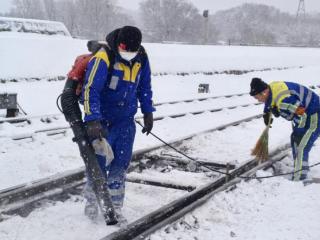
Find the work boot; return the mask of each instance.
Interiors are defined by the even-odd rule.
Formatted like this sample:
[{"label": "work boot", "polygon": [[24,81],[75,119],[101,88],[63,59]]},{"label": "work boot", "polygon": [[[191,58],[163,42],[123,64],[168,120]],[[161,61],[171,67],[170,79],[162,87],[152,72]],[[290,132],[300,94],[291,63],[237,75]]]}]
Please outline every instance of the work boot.
[{"label": "work boot", "polygon": [[118,220],[118,224],[116,224],[120,227],[125,227],[128,223],[127,219],[123,216],[122,211],[122,209],[120,208],[115,208],[115,212],[117,220]]},{"label": "work boot", "polygon": [[90,220],[95,221],[96,221],[99,212],[97,203],[88,201],[87,200],[84,211],[85,216],[87,216]]}]

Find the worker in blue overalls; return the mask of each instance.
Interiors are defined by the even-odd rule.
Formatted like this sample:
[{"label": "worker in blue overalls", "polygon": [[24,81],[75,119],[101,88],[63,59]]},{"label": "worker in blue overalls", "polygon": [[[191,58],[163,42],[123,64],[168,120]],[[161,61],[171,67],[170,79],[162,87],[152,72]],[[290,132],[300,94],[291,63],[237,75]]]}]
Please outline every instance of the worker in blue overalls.
[{"label": "worker in blue overalls", "polygon": [[291,140],[292,152],[294,160],[294,172],[292,179],[293,181],[305,180],[308,176],[309,169],[308,160],[309,153],[314,143],[319,136],[320,132],[320,122],[319,115],[320,111],[319,96],[310,89],[302,85],[296,83],[279,81],[268,84],[263,81],[259,78],[253,78],[251,84],[250,95],[259,101],[265,103],[263,118],[266,125],[267,125],[271,114],[277,117],[281,116],[289,121],[292,121],[293,129],[291,136]]},{"label": "worker in blue overalls", "polygon": [[[82,96],[85,114],[84,120],[87,126],[87,133],[89,138],[93,143],[97,139],[105,138],[113,151],[114,158],[111,162],[103,155],[96,152],[98,161],[102,170],[106,175],[106,179],[113,204],[118,218],[122,217],[121,209],[123,205],[125,190],[125,176],[131,159],[136,129],[134,120],[134,116],[137,112],[138,100],[144,117],[144,127],[142,132],[149,134],[153,126],[153,113],[155,110],[152,104],[151,73],[148,57],[141,43],[142,35],[138,28],[131,26],[125,26],[111,32],[106,39],[107,44],[95,53],[87,65],[85,80],[82,92]],[[98,209],[90,183],[89,178],[86,186],[85,195],[87,201],[85,209],[85,214],[91,218],[95,218],[97,214]]]}]

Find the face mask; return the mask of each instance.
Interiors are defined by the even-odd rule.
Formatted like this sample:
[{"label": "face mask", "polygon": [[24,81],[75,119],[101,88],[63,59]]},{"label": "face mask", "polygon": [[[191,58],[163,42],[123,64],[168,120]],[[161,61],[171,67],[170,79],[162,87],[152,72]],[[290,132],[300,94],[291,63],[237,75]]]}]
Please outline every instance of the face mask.
[{"label": "face mask", "polygon": [[137,53],[138,52],[119,52],[120,56],[125,60],[130,61],[134,58],[136,57]]}]

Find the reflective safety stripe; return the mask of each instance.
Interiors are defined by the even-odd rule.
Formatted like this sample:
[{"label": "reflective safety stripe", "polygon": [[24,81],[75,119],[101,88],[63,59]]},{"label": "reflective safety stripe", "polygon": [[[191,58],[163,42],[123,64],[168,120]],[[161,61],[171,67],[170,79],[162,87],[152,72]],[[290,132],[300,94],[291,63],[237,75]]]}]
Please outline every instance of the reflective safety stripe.
[{"label": "reflective safety stripe", "polygon": [[283,98],[287,97],[289,96],[291,91],[289,90],[284,90],[286,91],[279,92],[277,96],[276,94],[274,101],[276,105],[277,106],[281,105],[278,103],[281,102]]},{"label": "reflective safety stripe", "polygon": [[95,76],[96,72],[100,62],[100,58],[96,58],[95,61],[94,65],[90,73],[87,85],[85,86],[84,101],[84,110],[87,115],[89,115],[91,114],[90,107],[90,88],[93,82],[93,80]]},{"label": "reflective safety stripe", "polygon": [[[299,94],[294,91],[293,90],[294,94],[295,94],[299,97],[301,102],[303,101],[305,94],[305,86],[304,88],[301,84],[300,86],[300,92]],[[312,91],[311,91],[307,89],[307,96],[305,102],[305,107],[306,109],[309,105],[312,97]]]},{"label": "reflective safety stripe", "polygon": [[298,128],[302,128],[305,127],[307,118],[307,116],[305,112],[304,114],[300,116],[300,118]]},{"label": "reflective safety stripe", "polygon": [[121,187],[123,188],[115,189],[111,189],[109,188],[110,195],[113,196],[123,195],[125,192],[125,188]]},{"label": "reflective safety stripe", "polygon": [[281,103],[279,108],[282,110],[286,110],[290,112],[291,114],[289,115],[285,115],[288,117],[285,117],[289,120],[292,120],[295,114],[296,110],[300,104],[299,100],[298,102],[297,100],[296,104]]},{"label": "reflective safety stripe", "polygon": [[296,111],[296,110],[300,104],[300,103],[298,100],[295,104],[281,103],[279,107],[279,108],[283,110],[287,110],[291,112],[291,113],[295,113]]},{"label": "reflective safety stripe", "polygon": [[301,84],[299,88],[300,90],[300,100],[303,101],[304,95],[304,88]]},{"label": "reflective safety stripe", "polygon": [[309,89],[308,92],[306,100],[305,108],[308,108],[309,105],[312,97],[312,93]]},{"label": "reflective safety stripe", "polygon": [[125,173],[123,177],[122,177],[119,175],[115,177],[116,176],[108,176],[108,187],[111,198],[112,201],[115,208],[118,207],[122,207],[124,199],[125,193]]},{"label": "reflective safety stripe", "polygon": [[279,107],[282,110],[286,110],[290,112],[291,114],[289,115],[288,113],[288,119],[290,119],[291,120],[294,116],[295,112],[297,108],[297,106],[295,105],[285,103],[281,103]]},{"label": "reflective safety stripe", "polygon": [[93,82],[96,72],[101,60],[103,60],[109,68],[110,62],[108,56],[104,48],[101,48],[90,60],[90,61],[94,60],[95,62],[93,67],[90,73],[88,81],[85,87],[84,98],[84,110],[87,115],[88,115],[92,114],[90,110],[90,100],[89,102],[90,96],[90,88]]},{"label": "reflective safety stripe", "polygon": [[295,95],[299,97],[300,98],[299,94],[296,91],[292,90],[286,90],[282,92],[281,92],[277,95],[275,99],[275,104],[276,102],[278,107],[279,106],[281,101],[286,97],[290,96],[291,95]]},{"label": "reflective safety stripe", "polygon": [[303,169],[302,166],[306,167],[306,165],[303,165],[304,150],[307,144],[311,137],[312,133],[316,131],[318,122],[318,113],[316,113],[312,115],[310,121],[310,127],[304,135],[298,147],[297,152],[297,156],[295,160],[294,167],[295,165],[294,171],[298,171],[294,175],[294,179],[295,181],[299,181],[301,177],[302,173],[303,175],[302,171],[299,171]]}]

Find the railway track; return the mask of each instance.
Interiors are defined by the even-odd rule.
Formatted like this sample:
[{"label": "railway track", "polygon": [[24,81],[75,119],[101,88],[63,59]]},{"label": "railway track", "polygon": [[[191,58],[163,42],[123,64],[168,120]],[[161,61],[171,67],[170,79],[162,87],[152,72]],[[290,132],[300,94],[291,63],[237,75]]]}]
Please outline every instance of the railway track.
[{"label": "railway track", "polygon": [[[154,104],[155,107],[159,107],[168,104],[186,103],[190,103],[200,101],[200,102],[207,101],[212,99],[225,98],[229,98],[238,96],[244,96],[249,94],[247,93],[236,93],[238,94],[233,94],[214,96],[202,97],[198,98],[186,99],[170,101],[166,101],[157,103]],[[28,121],[30,122],[35,119],[39,119],[45,122],[47,118],[63,117],[63,113],[55,113],[57,114],[53,114],[33,115],[28,115],[8,118],[0,117],[0,123],[8,122],[9,123],[14,123],[24,121]]]},{"label": "railway track", "polygon": [[290,146],[286,145],[279,149],[278,149],[271,154],[271,159],[262,164],[258,165],[257,161],[253,159],[246,162],[232,171],[226,176],[221,176],[215,181],[199,188],[181,197],[137,220],[131,223],[124,228],[110,234],[100,239],[101,240],[115,240],[144,239],[157,230],[175,221],[203,204],[216,193],[223,191],[241,181],[240,177],[249,179],[257,170],[269,168],[274,163],[283,159],[287,155],[284,150],[285,150]]},{"label": "railway track", "polygon": [[[128,177],[126,181],[130,182],[183,190],[190,192],[188,195],[175,200],[159,209],[129,224],[127,228],[120,230],[102,238],[103,240],[110,239],[142,239],[156,230],[174,221],[201,204],[214,193],[221,191],[234,184],[241,179],[236,176],[246,176],[254,173],[256,170],[270,166],[273,162],[281,160],[283,157],[281,150],[277,150],[273,155],[272,159],[263,165],[257,167],[256,160],[250,159],[244,164],[229,172],[228,178],[219,175],[214,182],[198,188],[190,185],[179,185],[170,183],[163,181],[162,182],[136,178]],[[33,182],[28,184],[24,184],[0,191],[0,220],[6,220],[11,215],[18,214],[22,216],[27,216],[35,208],[42,206],[41,201],[53,201],[67,199],[73,194],[79,194],[85,181],[83,168],[70,172]],[[163,116],[157,116],[155,120],[159,121],[165,118],[178,118],[190,114],[197,115],[206,112],[217,112],[226,109],[233,109],[239,107],[245,107],[258,104],[243,104],[232,106],[216,108],[184,113],[183,115],[179,114]],[[261,114],[230,123],[221,125],[209,130],[203,131],[202,133],[226,129],[231,126],[235,126],[252,120],[261,117]],[[133,163],[137,163],[146,156],[150,152],[159,148],[159,146],[155,146],[150,148],[135,152]],[[64,128],[56,129],[53,128],[40,131],[45,132],[49,135],[58,133],[58,131],[64,132],[68,127]],[[198,134],[194,134],[172,142],[170,144],[179,144],[184,141],[189,139]],[[162,103],[165,104],[176,104],[176,102]],[[187,102],[190,100],[184,100],[180,102]],[[194,101],[206,101],[198,99]]]},{"label": "railway track", "polygon": [[[75,170],[60,174],[44,179],[25,184],[23,184],[0,191],[0,205],[2,220],[10,218],[10,215],[17,215],[26,216],[34,209],[42,205],[41,202],[61,200],[65,200],[69,198],[71,194],[80,194],[83,185],[85,182],[83,167]],[[127,177],[128,182],[151,185],[152,186],[157,186],[188,191],[195,191],[196,187],[191,185],[186,185],[176,184],[164,181],[157,181],[144,178],[134,177]],[[140,160],[148,158],[147,155],[153,151],[159,148],[158,146],[135,152],[132,163],[132,169],[140,168]],[[261,115],[257,115],[217,127],[204,132],[209,132],[226,129],[231,126],[236,126],[243,122],[247,122],[255,119],[261,117]],[[171,144],[182,144],[180,143],[198,134],[191,136],[171,142]],[[216,167],[211,161],[210,168],[216,169],[226,167],[218,164]],[[231,165],[230,163],[228,171],[236,167]],[[252,159],[250,163],[254,165],[254,161]],[[201,166],[206,165],[202,161]],[[185,161],[184,166],[189,163]]]},{"label": "railway track", "polygon": [[[47,122],[45,121],[50,122],[50,119],[58,118],[63,117],[63,113],[57,113],[55,114],[32,115],[28,115],[16,117],[8,118],[0,117],[0,124],[5,122],[10,123],[15,123],[19,122],[24,121],[30,122],[35,119],[40,119],[40,121]],[[202,97],[198,98],[186,99],[179,100],[167,101],[156,103],[153,105],[156,107],[162,106],[167,104],[172,105],[172,104],[185,103],[190,103],[199,101],[200,102],[206,101],[214,99],[224,98],[239,97],[248,95],[248,93],[237,93],[235,94],[231,94],[215,96]],[[320,85],[310,85],[309,88],[314,89],[320,88]]]},{"label": "railway track", "polygon": [[[188,115],[196,115],[203,114],[207,112],[212,112],[210,113],[218,112],[224,110],[232,110],[241,107],[248,107],[253,106],[260,105],[260,103],[246,103],[242,104],[234,105],[222,107],[208,108],[199,110],[187,111],[181,111],[177,113],[165,114],[158,114],[156,113],[154,117],[154,121],[160,121],[164,119],[171,118],[179,118],[184,117]],[[69,129],[70,129],[69,125],[66,123],[62,123],[64,124],[59,124],[59,126],[41,127],[40,129],[36,129],[34,130],[16,134],[13,134],[11,137],[12,140],[20,140],[30,138],[32,138],[34,134],[42,133],[46,133],[47,136],[50,136],[64,133]],[[144,118],[141,116],[137,116],[139,117],[135,117],[136,121],[142,120]]]},{"label": "railway track", "polygon": [[[40,200],[48,197],[52,197],[63,192],[67,192],[71,189],[84,183],[84,169],[82,168],[73,171],[61,174],[48,178],[17,186],[2,190],[0,193],[0,200],[1,212],[4,214],[11,214],[18,213],[27,204],[31,206],[35,203]],[[240,120],[219,126],[209,130],[199,133],[200,134],[221,130],[225,129],[231,126],[236,126],[243,122],[247,122],[257,118],[261,117],[261,115],[257,115]],[[149,148],[134,152],[133,157],[133,165],[143,158],[146,154],[163,146],[164,145],[159,145]],[[181,138],[169,143],[177,145],[184,141],[193,137],[198,134],[194,134],[183,138]],[[176,186],[176,188],[186,188],[186,186]],[[147,182],[145,179],[141,182]],[[139,178],[134,181],[139,181]]]},{"label": "railway track", "polygon": [[[290,67],[284,66],[282,67],[275,67],[269,68],[253,69],[241,70],[237,69],[209,71],[192,71],[182,72],[184,71],[176,72],[154,72],[153,71],[152,76],[160,76],[175,75],[180,76],[201,75],[199,74],[208,75],[218,75],[222,74],[233,75],[240,75],[249,73],[254,72],[261,72],[277,70],[285,70],[292,69],[303,68],[303,66],[292,66]],[[0,77],[0,84],[13,83],[27,82],[42,81],[46,81],[50,82],[54,81],[64,81],[66,80],[66,76],[62,76],[58,75],[60,76],[54,76],[47,78],[31,77],[33,78],[26,78],[20,77],[22,78],[2,79]]]},{"label": "railway track", "polygon": [[[223,106],[215,107],[210,107],[210,101],[213,100],[227,98],[238,97],[242,97],[248,95],[248,93],[235,93],[237,94],[232,94],[216,96],[211,96],[199,98],[187,99],[157,103],[155,105],[158,109],[154,116],[154,120],[158,121],[162,120],[166,118],[178,118],[183,117],[189,114],[194,115],[202,114],[208,112],[217,112],[221,111],[225,109],[231,110],[240,107],[245,107],[262,104],[254,101],[250,102],[247,101],[236,105],[228,103],[223,104],[219,103]],[[14,118],[0,118],[0,123],[8,123],[15,124],[24,121],[28,123],[30,124],[34,121],[40,121],[42,125],[36,129],[33,129],[29,131],[16,134],[14,134],[10,137],[14,140],[20,140],[28,138],[32,138],[34,134],[45,133],[49,136],[65,133],[70,127],[64,120],[63,114],[59,113],[58,114],[36,115],[16,117]],[[170,106],[178,104],[194,104],[200,102],[199,106],[192,107],[193,110],[185,111],[185,105],[174,109],[169,109]],[[311,85],[310,88],[313,89],[320,88],[320,85]],[[137,114],[136,120],[142,119],[142,115]],[[28,124],[24,126],[20,126],[20,128],[28,128]],[[207,104],[205,105],[205,101]]]}]

